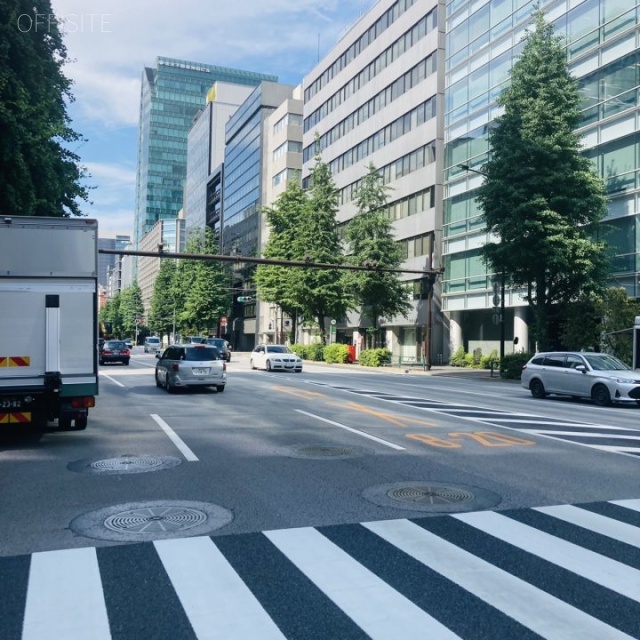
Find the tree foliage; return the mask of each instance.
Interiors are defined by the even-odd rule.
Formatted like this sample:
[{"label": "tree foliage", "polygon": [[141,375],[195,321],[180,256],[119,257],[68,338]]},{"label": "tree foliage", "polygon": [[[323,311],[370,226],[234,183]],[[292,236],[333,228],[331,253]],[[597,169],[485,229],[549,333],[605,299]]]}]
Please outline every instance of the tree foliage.
[{"label": "tree foliage", "polygon": [[160,263],[159,271],[154,284],[154,288],[151,301],[151,306],[148,323],[152,331],[158,335],[170,335],[172,332],[174,320],[177,309],[177,303],[175,295],[176,265],[176,261],[172,259],[163,259]]},{"label": "tree foliage", "polygon": [[503,271],[514,285],[525,288],[535,317],[534,333],[540,350],[552,346],[549,325],[552,307],[597,294],[604,287],[608,270],[604,247],[591,239],[593,225],[601,220],[607,212],[603,181],[595,174],[589,159],[582,155],[579,136],[574,132],[580,121],[578,85],[568,70],[566,55],[561,39],[553,35],[553,27],[545,21],[541,11],[535,15],[535,30],[527,32],[523,53],[511,70],[511,85],[499,96],[499,103],[505,110],[490,133],[490,159],[484,167],[486,176],[478,194],[487,230],[498,240],[484,246],[484,258],[497,273]]},{"label": "tree foliage", "polygon": [[[308,191],[308,204],[300,210],[298,233],[293,241],[293,254],[300,259],[329,264],[343,264],[344,258],[337,227],[336,214],[338,210],[338,193],[328,165],[324,163],[318,150],[310,177],[310,187]],[[309,268],[298,268],[292,283],[290,299],[306,319],[314,318],[320,330],[322,344],[326,343],[325,320],[329,318],[343,318],[353,303],[346,289],[343,274],[340,270]]]},{"label": "tree foliage", "polygon": [[391,269],[399,268],[403,260],[401,249],[393,234],[393,225],[383,211],[387,201],[387,188],[383,182],[383,178],[371,162],[366,173],[360,184],[355,197],[358,212],[346,227],[346,238],[350,247],[349,263],[356,265],[371,265],[372,271],[349,271],[345,277],[348,288],[362,306],[370,312],[374,330],[378,327],[379,318],[390,319],[399,314],[406,316],[411,306],[408,300],[406,286],[400,280],[397,273],[378,271],[375,267]]},{"label": "tree foliage", "polygon": [[120,304],[119,308],[122,330],[122,337],[133,337],[136,333],[136,327],[138,326],[137,319],[142,319],[144,312],[144,306],[142,300],[142,293],[137,281],[134,281],[130,286],[123,289],[120,295]]},{"label": "tree foliage", "polygon": [[61,217],[81,214],[79,201],[88,201],[88,189],[81,184],[87,175],[78,155],[70,149],[70,145],[81,140],[81,136],[72,129],[67,111],[67,103],[72,102],[71,81],[64,76],[63,69],[68,60],[60,28],[54,18],[50,0],[0,0],[0,136],[0,210],[5,214]]}]

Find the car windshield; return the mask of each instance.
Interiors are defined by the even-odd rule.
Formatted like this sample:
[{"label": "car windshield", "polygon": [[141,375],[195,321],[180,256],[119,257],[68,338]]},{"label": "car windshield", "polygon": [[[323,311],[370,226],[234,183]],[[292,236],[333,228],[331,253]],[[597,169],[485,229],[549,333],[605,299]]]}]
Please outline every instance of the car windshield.
[{"label": "car windshield", "polygon": [[605,354],[582,354],[593,370],[600,371],[608,371],[631,370],[628,366],[613,356]]},{"label": "car windshield", "polygon": [[213,347],[204,346],[202,347],[186,348],[185,360],[190,361],[196,361],[215,360],[219,359],[219,351]]},{"label": "car windshield", "polygon": [[292,353],[292,352],[288,347],[284,346],[274,345],[276,346],[267,346],[267,352],[272,353]]},{"label": "car windshield", "polygon": [[148,338],[147,341],[147,343],[152,344],[159,344],[159,338]]},{"label": "car windshield", "polygon": [[209,339],[207,340],[207,344],[214,346],[220,349],[223,349],[225,345],[223,340],[218,338],[219,339]]},{"label": "car windshield", "polygon": [[104,343],[103,348],[107,350],[111,349],[113,350],[126,349],[126,346],[124,342],[118,341],[110,341]]}]

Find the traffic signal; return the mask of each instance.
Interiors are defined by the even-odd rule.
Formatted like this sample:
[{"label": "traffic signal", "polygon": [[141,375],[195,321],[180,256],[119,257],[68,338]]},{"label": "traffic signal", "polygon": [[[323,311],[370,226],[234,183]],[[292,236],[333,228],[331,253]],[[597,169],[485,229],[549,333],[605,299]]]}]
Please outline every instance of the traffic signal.
[{"label": "traffic signal", "polygon": [[240,296],[237,298],[237,302],[241,303],[245,302],[249,302],[253,301],[253,297],[251,296]]}]

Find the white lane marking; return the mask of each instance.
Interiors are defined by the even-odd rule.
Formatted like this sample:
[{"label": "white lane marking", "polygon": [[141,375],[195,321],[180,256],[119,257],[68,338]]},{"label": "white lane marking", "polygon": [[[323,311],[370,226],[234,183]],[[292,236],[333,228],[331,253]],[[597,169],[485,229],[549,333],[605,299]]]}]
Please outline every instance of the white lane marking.
[{"label": "white lane marking", "polygon": [[405,448],[382,439],[331,420],[310,413],[302,410],[296,409],[297,412],[338,427],[360,436],[374,441],[396,450],[405,450]]},{"label": "white lane marking", "polygon": [[534,510],[588,530],[625,543],[640,549],[640,535],[637,527],[628,524],[572,505],[559,505],[561,506],[542,507],[534,508]]},{"label": "white lane marking", "polygon": [[474,512],[476,513],[452,514],[453,517],[467,523],[473,527],[587,579],[640,603],[640,571],[594,552],[496,513],[486,512]]},{"label": "white lane marking", "polygon": [[636,511],[640,511],[640,499],[631,499],[627,500],[618,500],[610,501],[610,503],[619,506]]},{"label": "white lane marking", "polygon": [[386,583],[313,528],[294,529],[264,532],[265,536],[347,615],[374,640],[423,640],[428,637],[443,640],[460,639],[456,635]]},{"label": "white lane marking", "polygon": [[126,385],[125,385],[120,382],[116,380],[110,375],[101,372],[98,374],[102,377],[106,378],[112,382],[113,383],[119,386],[124,388]]},{"label": "white lane marking", "polygon": [[174,444],[182,453],[187,461],[199,461],[198,457],[193,452],[166,422],[161,417],[156,414],[150,414],[152,419],[160,426]]},{"label": "white lane marking", "polygon": [[583,640],[593,640],[630,638],[625,634],[620,632],[544,591],[472,554],[407,520],[386,521],[366,523],[362,525],[420,562],[548,640],[565,640],[572,638]]},{"label": "white lane marking", "polygon": [[44,638],[63,638],[67,640],[111,640],[111,635],[95,548],[82,548],[58,551],[33,553],[31,560],[24,618],[22,640],[40,640]]},{"label": "white lane marking", "polygon": [[257,638],[264,640],[287,640],[249,589],[209,537],[196,537],[171,540],[155,541],[154,545],[195,633],[199,640],[253,640]]},{"label": "white lane marking", "polygon": [[[640,440],[640,436],[624,435],[601,433],[578,431],[565,431],[541,430],[542,434],[546,434],[552,436],[581,436],[585,437],[607,439]],[[523,432],[533,432],[537,434],[540,431],[533,429],[524,429]]]}]

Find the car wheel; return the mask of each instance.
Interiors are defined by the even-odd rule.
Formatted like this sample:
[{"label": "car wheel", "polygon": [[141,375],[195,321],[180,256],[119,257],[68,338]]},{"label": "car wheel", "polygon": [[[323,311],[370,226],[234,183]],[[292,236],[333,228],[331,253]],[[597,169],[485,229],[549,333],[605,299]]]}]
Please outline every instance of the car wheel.
[{"label": "car wheel", "polygon": [[100,365],[104,365],[104,360],[100,359],[99,362]]},{"label": "car wheel", "polygon": [[611,403],[611,398],[610,393],[607,387],[603,384],[596,384],[593,388],[591,394],[592,399],[596,405],[601,406],[609,406]]},{"label": "car wheel", "polygon": [[219,394],[220,393],[224,392],[225,388],[225,385],[220,385],[216,386],[216,390]]},{"label": "car wheel", "polygon": [[129,362],[130,362],[128,359],[123,362],[123,363],[125,366],[129,366]]},{"label": "car wheel", "polygon": [[158,372],[156,370],[155,375],[155,379],[156,387],[161,388],[162,386],[162,385],[159,380],[158,376]]},{"label": "car wheel", "polygon": [[164,389],[169,393],[173,393],[174,389],[170,382],[168,374],[165,379],[164,385]]},{"label": "car wheel", "polygon": [[250,361],[250,368],[253,370],[257,369],[256,368],[252,359]]},{"label": "car wheel", "polygon": [[266,363],[266,370],[270,372],[272,369],[271,363],[270,360],[267,360]]},{"label": "car wheel", "polygon": [[530,384],[530,390],[533,397],[538,399],[542,399],[546,397],[546,392],[543,383],[538,379],[533,379]]}]

